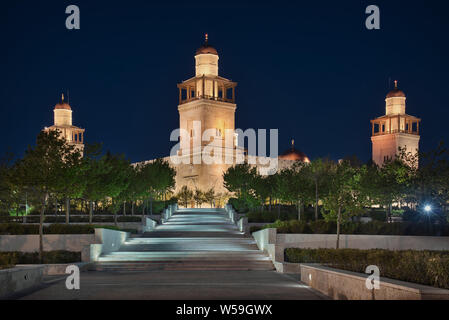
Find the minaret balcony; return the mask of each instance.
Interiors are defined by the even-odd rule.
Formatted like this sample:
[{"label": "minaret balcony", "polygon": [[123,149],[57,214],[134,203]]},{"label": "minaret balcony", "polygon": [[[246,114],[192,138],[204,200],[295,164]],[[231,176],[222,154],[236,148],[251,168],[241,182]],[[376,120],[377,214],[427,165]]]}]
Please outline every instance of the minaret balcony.
[{"label": "minaret balcony", "polygon": [[372,127],[372,136],[378,136],[392,134],[401,133],[415,135],[420,135],[420,125],[421,119],[409,115],[403,114],[393,116],[389,115],[381,117],[371,121]]},{"label": "minaret balcony", "polygon": [[179,105],[193,101],[203,99],[231,103],[235,104],[235,90],[237,83],[218,76],[211,76],[201,75],[203,76],[194,77],[179,84],[178,83],[179,95]]},{"label": "minaret balcony", "polygon": [[414,131],[402,130],[404,129],[398,130],[396,129],[394,130],[382,132],[374,132],[373,136],[378,136],[391,134],[402,133],[415,135],[419,135],[419,133],[418,131]]},{"label": "minaret balcony", "polygon": [[230,103],[235,103],[235,99],[226,98],[208,95],[203,95],[196,97],[192,97],[182,100],[181,100],[179,104],[184,104],[193,101],[203,99],[217,101],[225,102]]}]

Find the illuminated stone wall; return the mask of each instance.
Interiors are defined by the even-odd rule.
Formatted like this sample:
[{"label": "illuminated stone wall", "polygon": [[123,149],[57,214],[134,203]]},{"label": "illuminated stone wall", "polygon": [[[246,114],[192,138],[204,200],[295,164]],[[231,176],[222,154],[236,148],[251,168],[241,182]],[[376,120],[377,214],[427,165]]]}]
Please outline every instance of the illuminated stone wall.
[{"label": "illuminated stone wall", "polygon": [[219,56],[214,54],[200,54],[195,56],[195,66],[196,76],[199,77],[203,75],[209,75],[218,76],[218,64]]},{"label": "illuminated stone wall", "polygon": [[405,114],[406,101],[406,97],[394,97],[392,98],[388,98],[384,101],[386,101],[386,115],[390,115]]},{"label": "illuminated stone wall", "polygon": [[60,109],[54,109],[54,125],[57,126],[72,126],[72,110]]},{"label": "illuminated stone wall", "polygon": [[398,153],[399,147],[403,148],[408,153],[415,154],[419,149],[419,144],[420,136],[400,133],[391,134],[376,136],[371,137],[373,147],[372,152],[373,152],[372,159],[377,165],[382,165],[387,158],[394,159]]}]

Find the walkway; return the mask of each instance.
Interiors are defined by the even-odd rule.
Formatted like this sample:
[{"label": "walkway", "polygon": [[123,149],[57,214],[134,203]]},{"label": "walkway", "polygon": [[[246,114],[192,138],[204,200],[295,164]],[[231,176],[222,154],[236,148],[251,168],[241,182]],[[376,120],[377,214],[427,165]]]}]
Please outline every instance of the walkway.
[{"label": "walkway", "polygon": [[54,279],[22,299],[169,299],[192,300],[200,299],[275,300],[323,299],[322,295],[304,286],[292,277],[276,273],[270,258],[257,249],[255,241],[244,236],[229,220],[224,210],[186,209],[177,212],[165,223],[154,230],[137,237],[131,238],[116,252],[100,256],[92,271],[81,273],[81,289],[69,291],[65,287],[65,281]]}]

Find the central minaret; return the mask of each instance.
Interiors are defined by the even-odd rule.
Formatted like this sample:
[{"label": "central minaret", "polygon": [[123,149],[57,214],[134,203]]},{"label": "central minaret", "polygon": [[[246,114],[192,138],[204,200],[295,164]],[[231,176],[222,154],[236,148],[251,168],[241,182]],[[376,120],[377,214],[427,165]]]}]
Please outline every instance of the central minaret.
[{"label": "central minaret", "polygon": [[395,88],[388,93],[386,97],[386,115],[371,121],[372,127],[372,159],[377,165],[382,166],[384,162],[395,157],[398,153],[400,147],[404,149],[408,153],[416,154],[419,150],[420,130],[419,132],[420,119],[406,114],[406,97],[404,92],[398,89],[398,82],[395,80]]},{"label": "central minaret", "polygon": [[[218,62],[219,58],[217,50],[209,45],[207,33],[204,45],[197,49],[195,56],[195,76],[178,84],[179,94],[179,123],[180,129],[186,130],[189,134],[188,138],[181,138],[179,156],[190,158],[189,164],[185,164],[177,166],[177,188],[187,185],[192,188],[198,188],[204,191],[212,187],[218,192],[223,189],[222,175],[228,166],[221,164],[205,164],[202,160],[200,164],[194,161],[194,157],[205,153],[204,147],[211,144],[219,146],[224,160],[225,153],[233,153],[235,146],[234,138],[231,146],[225,146],[225,130],[235,130],[235,89],[238,84],[218,75]],[[209,141],[201,141],[205,130],[214,133]]]}]

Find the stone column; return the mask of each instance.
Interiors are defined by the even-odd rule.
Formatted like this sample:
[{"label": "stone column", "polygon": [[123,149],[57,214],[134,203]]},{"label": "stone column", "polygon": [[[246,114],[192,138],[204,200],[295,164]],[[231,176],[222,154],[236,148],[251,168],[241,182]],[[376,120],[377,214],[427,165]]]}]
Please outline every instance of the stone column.
[{"label": "stone column", "polygon": [[204,99],[205,97],[205,77],[203,74],[202,81],[202,95]]},{"label": "stone column", "polygon": [[198,97],[197,90],[197,82],[195,78],[194,94],[196,99]]}]

